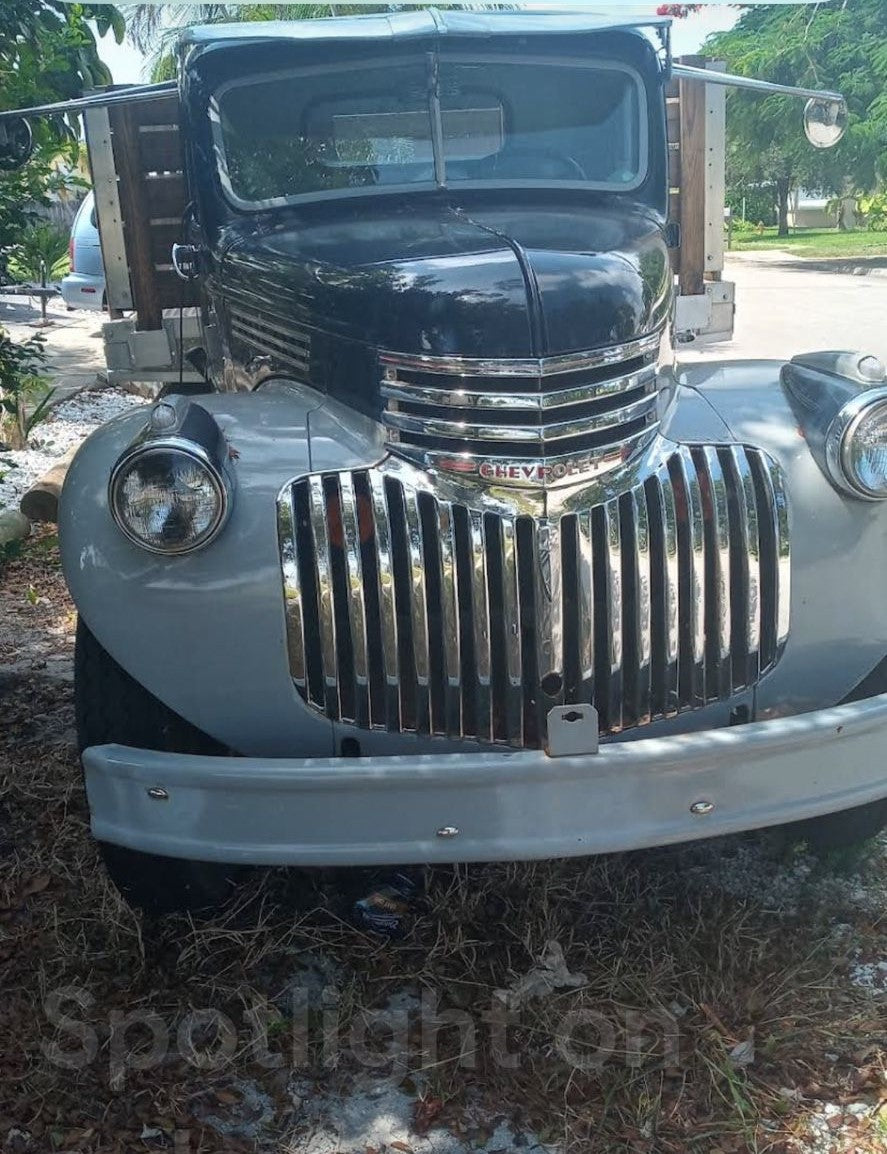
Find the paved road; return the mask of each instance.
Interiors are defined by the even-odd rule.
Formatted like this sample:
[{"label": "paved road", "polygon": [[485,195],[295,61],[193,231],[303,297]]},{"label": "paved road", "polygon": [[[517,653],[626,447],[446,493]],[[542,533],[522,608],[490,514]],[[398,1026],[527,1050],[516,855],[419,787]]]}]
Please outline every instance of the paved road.
[{"label": "paved road", "polygon": [[0,325],[6,328],[13,340],[20,342],[37,333],[42,333],[45,338],[48,360],[46,372],[56,388],[55,403],[67,398],[82,388],[95,385],[97,372],[105,368],[101,329],[106,314],[82,310],[67,311],[60,299],[54,298],[48,304],[48,317],[52,324],[44,328],[40,324],[40,308],[36,298],[0,294]]},{"label": "paved road", "polygon": [[861,276],[823,270],[780,253],[758,254],[728,255],[724,279],[735,281],[737,310],[734,340],[681,350],[682,359],[752,357],[787,358],[799,352],[820,349],[860,349],[881,356],[887,364],[887,277],[883,269]]}]

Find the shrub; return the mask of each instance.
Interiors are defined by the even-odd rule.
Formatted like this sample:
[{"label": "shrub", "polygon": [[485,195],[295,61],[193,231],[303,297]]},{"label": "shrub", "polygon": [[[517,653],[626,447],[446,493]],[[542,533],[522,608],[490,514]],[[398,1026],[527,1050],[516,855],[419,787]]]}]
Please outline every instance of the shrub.
[{"label": "shrub", "polygon": [[49,222],[39,221],[28,225],[17,242],[10,247],[7,262],[9,272],[18,281],[39,282],[41,278],[41,265],[45,263],[47,281],[60,280],[69,271],[68,248],[68,236]]},{"label": "shrub", "polygon": [[47,388],[46,380],[41,374],[46,359],[44,338],[38,334],[17,345],[5,330],[0,327],[0,438],[9,441],[14,448],[21,448],[26,444],[29,433],[47,414],[53,391]]}]

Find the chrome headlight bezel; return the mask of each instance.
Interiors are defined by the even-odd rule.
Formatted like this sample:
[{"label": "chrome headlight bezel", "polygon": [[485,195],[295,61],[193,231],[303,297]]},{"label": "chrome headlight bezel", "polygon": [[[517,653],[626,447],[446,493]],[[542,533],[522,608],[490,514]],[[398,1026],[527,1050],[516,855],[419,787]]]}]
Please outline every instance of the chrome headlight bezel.
[{"label": "chrome headlight bezel", "polygon": [[834,484],[845,492],[859,499],[875,502],[887,498],[887,491],[879,493],[868,489],[856,475],[850,457],[853,439],[860,425],[872,409],[887,406],[887,386],[860,392],[845,403],[830,422],[825,439],[825,458],[830,477]]},{"label": "chrome headlight bezel", "polygon": [[[233,498],[233,484],[227,465],[226,445],[218,425],[206,410],[181,397],[174,401],[162,400],[153,410],[147,427],[137,441],[124,452],[113,467],[108,486],[108,503],[113,520],[126,539],[141,549],[158,556],[181,556],[205,548],[218,536],[228,520]],[[139,463],[156,454],[173,454],[200,468],[215,498],[215,510],[210,522],[197,538],[186,543],[162,545],[136,532],[122,509],[122,486],[126,478]]]}]

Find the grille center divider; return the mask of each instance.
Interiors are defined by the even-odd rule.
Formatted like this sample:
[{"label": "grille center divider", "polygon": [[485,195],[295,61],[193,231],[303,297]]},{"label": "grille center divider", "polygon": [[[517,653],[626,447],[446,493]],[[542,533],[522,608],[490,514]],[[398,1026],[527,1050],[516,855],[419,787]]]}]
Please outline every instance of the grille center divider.
[{"label": "grille center divider", "polygon": [[557,704],[593,703],[599,712],[601,734],[612,734],[730,697],[753,686],[778,660],[788,633],[790,565],[786,498],[779,467],[760,450],[738,446],[677,446],[660,438],[642,459],[605,482],[535,495],[429,474],[393,456],[373,468],[304,476],[284,488],[277,504],[291,676],[304,701],[331,719],[369,728],[532,748],[544,745],[546,715]]}]

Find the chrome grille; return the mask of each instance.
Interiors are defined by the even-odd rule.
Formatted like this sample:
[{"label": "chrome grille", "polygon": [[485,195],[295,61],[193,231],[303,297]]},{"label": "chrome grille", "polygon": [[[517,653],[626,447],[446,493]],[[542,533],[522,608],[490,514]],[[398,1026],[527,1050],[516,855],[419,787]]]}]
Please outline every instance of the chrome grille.
[{"label": "chrome grille", "polygon": [[253,307],[247,308],[239,304],[229,302],[227,308],[231,334],[255,355],[268,358],[270,367],[294,370],[306,376],[310,370],[310,339],[308,334],[274,315]]},{"label": "chrome grille", "polygon": [[657,424],[656,359],[662,335],[658,332],[624,344],[590,352],[527,360],[490,360],[406,355],[390,352],[381,353],[383,410],[382,420],[397,451],[421,460],[434,456],[470,453],[484,457],[552,461],[591,451],[600,456],[619,450],[618,461],[625,460],[625,448],[652,438]]},{"label": "chrome grille", "polygon": [[572,491],[555,514],[528,513],[526,502],[510,508],[470,483],[435,480],[407,463],[390,458],[375,468],[306,476],[285,487],[278,506],[291,673],[304,700],[328,717],[366,728],[470,738],[521,747],[544,744],[547,713],[554,705],[593,702],[599,713],[601,733],[610,734],[722,700],[754,685],[777,660],[787,637],[790,575],[787,509],[779,468],[761,451],[739,446],[685,447],[661,442],[619,492],[599,486]]}]

